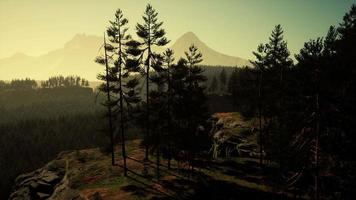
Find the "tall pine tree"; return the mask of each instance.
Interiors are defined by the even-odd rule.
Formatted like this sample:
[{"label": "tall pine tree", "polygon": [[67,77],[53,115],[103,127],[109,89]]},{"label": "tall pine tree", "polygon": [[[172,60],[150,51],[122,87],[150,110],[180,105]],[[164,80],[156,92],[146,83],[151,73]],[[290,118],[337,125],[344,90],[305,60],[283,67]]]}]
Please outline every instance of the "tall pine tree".
[{"label": "tall pine tree", "polygon": [[[137,43],[131,40],[131,36],[127,34],[128,28],[127,29],[128,20],[123,15],[122,11],[118,9],[115,14],[115,20],[110,22],[110,27],[108,27],[107,32],[110,43],[105,45],[105,53],[106,51],[105,57],[106,63],[111,65],[110,69],[111,73],[108,79],[111,83],[108,88],[115,95],[116,99],[111,103],[115,108],[115,115],[118,122],[117,128],[121,135],[123,164],[124,168],[124,175],[127,175],[125,140],[125,127],[127,126],[126,122],[128,121],[128,109],[134,104],[138,103],[139,99],[137,90],[138,80],[134,77],[129,75],[133,72],[138,72],[139,66],[134,62],[136,54],[131,50],[137,47]],[[96,60],[100,62],[104,58],[100,57]]]},{"label": "tall pine tree", "polygon": [[[159,22],[157,18],[158,14],[154,8],[149,4],[148,4],[144,13],[143,18],[144,22],[141,24],[138,23],[136,26],[136,31],[137,35],[142,41],[140,47],[141,53],[139,61],[143,64],[144,68],[142,72],[146,77],[146,137],[149,137],[150,131],[150,123],[149,125],[150,117],[149,99],[150,87],[150,72],[151,70],[155,71],[156,69],[154,67],[153,62],[157,62],[158,56],[152,49],[155,46],[164,46],[169,43],[169,42],[165,36],[165,30],[161,28],[163,22]],[[148,146],[146,143],[145,160],[148,160]]]}]

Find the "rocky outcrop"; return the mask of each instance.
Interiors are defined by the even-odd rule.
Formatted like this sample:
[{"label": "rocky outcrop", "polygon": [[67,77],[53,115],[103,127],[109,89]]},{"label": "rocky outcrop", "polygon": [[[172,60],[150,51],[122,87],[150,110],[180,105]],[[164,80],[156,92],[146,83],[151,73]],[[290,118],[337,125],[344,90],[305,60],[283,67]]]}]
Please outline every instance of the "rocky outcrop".
[{"label": "rocky outcrop", "polygon": [[255,124],[254,124],[253,120],[246,120],[237,113],[218,113],[213,116],[212,121],[212,128],[211,132],[212,142],[212,146],[211,150],[213,158],[215,159],[219,157],[254,157],[259,156]]},{"label": "rocky outcrop", "polygon": [[13,193],[10,195],[9,200],[46,200],[44,199],[53,200],[80,200],[85,199],[80,196],[79,192],[75,190],[70,188],[68,182],[66,172],[68,169],[68,162],[67,162],[59,157],[59,158],[51,162],[44,167],[33,172],[21,175],[16,178]]}]

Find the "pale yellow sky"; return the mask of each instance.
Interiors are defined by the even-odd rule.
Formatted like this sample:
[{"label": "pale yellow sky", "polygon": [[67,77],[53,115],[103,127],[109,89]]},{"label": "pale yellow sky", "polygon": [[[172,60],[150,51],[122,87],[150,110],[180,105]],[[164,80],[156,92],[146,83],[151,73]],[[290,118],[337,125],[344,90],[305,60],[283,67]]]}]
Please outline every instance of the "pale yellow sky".
[{"label": "pale yellow sky", "polygon": [[149,1],[141,0],[0,0],[0,58],[6,57],[18,52],[36,56],[61,47],[77,33],[85,33],[91,35],[101,35],[117,8],[121,8],[129,20],[132,31],[136,23],[142,21],[141,16],[147,3],[150,2],[159,11],[159,19],[163,20],[168,38],[173,41],[186,32],[191,31],[212,48],[225,54],[247,58],[252,58],[251,52],[256,49],[258,44],[267,41],[270,32],[275,24],[281,23],[285,30],[287,40],[292,53],[296,53],[303,45],[303,43],[311,38],[324,35],[330,25],[338,24],[344,15],[355,1],[351,0],[338,1],[334,0],[317,0],[313,1],[305,0],[294,1],[276,0],[193,0],[153,0]]}]

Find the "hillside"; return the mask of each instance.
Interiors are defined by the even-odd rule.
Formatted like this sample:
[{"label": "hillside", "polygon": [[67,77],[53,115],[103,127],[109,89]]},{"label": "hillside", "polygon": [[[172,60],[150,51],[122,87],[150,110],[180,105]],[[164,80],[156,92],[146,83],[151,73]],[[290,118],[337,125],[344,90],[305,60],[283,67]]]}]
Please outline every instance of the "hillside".
[{"label": "hillside", "polygon": [[[10,197],[11,200],[22,199],[23,197],[32,196],[28,199],[49,199],[53,200],[70,199],[96,199],[111,200],[118,199],[122,200],[137,199],[287,199],[290,194],[282,192],[281,186],[277,186],[270,182],[263,182],[265,175],[260,173],[258,169],[258,164],[256,160],[245,158],[226,161],[222,160],[210,161],[201,161],[200,166],[195,168],[194,172],[190,172],[185,165],[181,163],[179,167],[177,162],[173,162],[173,169],[167,170],[165,163],[161,167],[162,176],[158,182],[155,178],[155,170],[154,157],[151,157],[151,161],[148,167],[148,175],[143,176],[143,164],[141,163],[144,155],[143,149],[138,148],[140,142],[136,140],[129,143],[129,152],[130,156],[128,163],[129,172],[127,177],[122,177],[121,158],[117,153],[119,166],[111,166],[110,161],[110,156],[102,154],[98,149],[87,149],[78,151],[66,152],[61,153],[56,159],[52,161],[43,168],[31,173],[22,175],[17,178],[15,187],[16,191]],[[273,170],[272,168],[267,168],[267,172]]]},{"label": "hillside", "polygon": [[[160,168],[161,174],[159,181],[156,176],[155,156],[151,154],[146,176],[143,163],[144,151],[140,146],[141,140],[130,140],[127,145],[128,163],[128,177],[123,177],[122,160],[119,146],[116,147],[116,158],[117,166],[111,166],[111,160],[109,155],[103,153],[98,148],[61,152],[55,160],[50,162],[44,167],[30,173],[19,176],[16,180],[10,200],[21,199],[48,199],[52,200],[69,199],[77,200],[92,199],[112,200],[117,199],[123,200],[136,199],[289,199],[291,195],[279,180],[274,178],[278,170],[271,165],[265,166],[262,172],[259,167],[258,160],[250,156],[245,156],[226,158],[218,158],[214,160],[201,157],[193,162],[194,169],[189,169],[188,164],[183,160],[172,160],[171,170],[166,166],[167,161],[162,157]],[[238,136],[248,126],[253,128],[254,124],[237,114],[222,113],[217,115],[217,125],[223,123],[225,133],[232,131]]]},{"label": "hillside", "polygon": [[[102,67],[94,62],[96,56],[100,55],[100,48],[103,41],[102,37],[83,34],[77,34],[61,48],[51,51],[46,54],[36,57],[30,56],[20,53],[15,54],[10,57],[0,59],[0,80],[10,80],[16,78],[24,78],[29,77],[38,80],[46,80],[49,76],[60,75],[79,75],[84,78],[91,81],[97,80],[97,74],[104,71]],[[204,43],[192,32],[188,32],[179,38],[171,47],[176,53],[176,61],[180,57],[184,57],[184,51],[186,51],[191,44],[195,44],[200,49],[203,54],[204,61],[200,64],[207,65],[232,66],[241,66],[250,64],[247,60],[241,58],[225,55],[214,50],[209,47]],[[157,49],[158,51],[162,51],[164,49]]]}]

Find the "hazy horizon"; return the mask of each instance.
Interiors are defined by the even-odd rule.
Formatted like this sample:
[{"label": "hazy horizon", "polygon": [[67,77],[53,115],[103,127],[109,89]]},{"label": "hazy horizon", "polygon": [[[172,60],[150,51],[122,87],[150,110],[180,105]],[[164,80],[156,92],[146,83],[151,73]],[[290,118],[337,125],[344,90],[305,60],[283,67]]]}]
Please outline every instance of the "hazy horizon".
[{"label": "hazy horizon", "polygon": [[266,42],[271,31],[276,24],[282,24],[285,31],[285,37],[292,55],[298,52],[304,42],[316,37],[325,35],[330,25],[337,25],[341,20],[344,14],[355,1],[302,1],[288,2],[279,0],[273,1],[192,1],[163,1],[154,0],[150,1],[125,1],[119,0],[102,2],[97,0],[84,1],[80,0],[67,2],[67,0],[54,2],[41,0],[28,1],[18,0],[0,0],[0,44],[0,58],[9,57],[16,53],[23,53],[30,56],[39,56],[61,47],[75,35],[82,33],[89,35],[101,36],[108,24],[108,20],[113,19],[114,12],[118,8],[122,9],[129,22],[130,30],[133,34],[136,23],[142,22],[141,17],[147,3],[151,3],[154,8],[158,11],[160,20],[164,22],[164,27],[170,40],[174,41],[183,34],[189,31],[193,32],[210,47],[222,53],[247,59],[253,59],[252,52],[259,43]]}]

